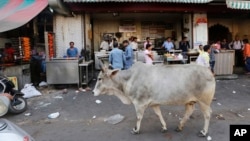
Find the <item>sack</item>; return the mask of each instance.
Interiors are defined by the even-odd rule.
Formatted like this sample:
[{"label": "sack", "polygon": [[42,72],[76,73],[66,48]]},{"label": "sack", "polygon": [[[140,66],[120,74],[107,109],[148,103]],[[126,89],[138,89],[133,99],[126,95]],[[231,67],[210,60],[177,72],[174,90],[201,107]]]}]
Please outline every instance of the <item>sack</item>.
[{"label": "sack", "polygon": [[34,84],[25,84],[24,88],[20,91],[25,95],[22,97],[26,98],[30,98],[35,96],[39,96],[42,94],[33,86],[32,85]]}]

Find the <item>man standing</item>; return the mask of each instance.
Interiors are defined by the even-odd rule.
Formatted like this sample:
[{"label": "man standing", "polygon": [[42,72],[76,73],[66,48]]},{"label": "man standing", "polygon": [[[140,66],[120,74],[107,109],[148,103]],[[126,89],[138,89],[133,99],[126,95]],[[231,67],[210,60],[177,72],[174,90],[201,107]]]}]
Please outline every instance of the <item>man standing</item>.
[{"label": "man standing", "polygon": [[190,50],[190,45],[188,41],[187,42],[187,37],[183,37],[181,42],[179,43],[179,47],[182,51],[183,56],[186,56],[186,54],[188,51],[189,48]]},{"label": "man standing", "polygon": [[171,51],[169,50],[174,49],[174,45],[173,42],[172,42],[170,37],[167,37],[166,42],[165,40],[162,46],[163,47],[164,47],[166,51]]},{"label": "man standing", "polygon": [[118,48],[118,44],[119,43],[115,42],[113,44],[113,50],[110,52],[109,57],[109,62],[111,67],[112,65],[112,69],[124,69],[125,59],[125,58],[124,54],[122,50]]},{"label": "man standing", "polygon": [[67,57],[78,57],[78,50],[75,46],[74,48],[74,42],[71,41],[69,44],[70,46],[71,47],[67,49]]},{"label": "man standing", "polygon": [[107,39],[106,39],[102,41],[100,47],[101,50],[105,50],[108,51],[109,49],[109,43]]},{"label": "man standing", "polygon": [[124,40],[123,43],[124,48],[125,46],[125,60],[126,58],[125,63],[125,69],[128,69],[132,66],[133,62],[133,50],[131,46],[129,44],[128,40]]},{"label": "man standing", "polygon": [[235,51],[235,65],[239,67],[239,66],[243,66],[243,52],[242,54],[243,42],[241,40],[240,41],[238,36],[236,36],[234,41],[233,41],[228,45],[232,48],[230,49],[234,49]]}]

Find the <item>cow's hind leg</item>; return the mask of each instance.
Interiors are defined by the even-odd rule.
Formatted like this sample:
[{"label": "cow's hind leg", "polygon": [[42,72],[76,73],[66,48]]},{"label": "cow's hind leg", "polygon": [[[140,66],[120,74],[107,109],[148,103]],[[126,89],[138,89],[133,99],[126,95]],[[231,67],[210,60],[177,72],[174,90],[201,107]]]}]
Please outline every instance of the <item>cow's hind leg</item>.
[{"label": "cow's hind leg", "polygon": [[162,129],[161,132],[163,132],[163,133],[167,131],[167,128],[166,123],[163,118],[160,108],[160,106],[158,105],[156,106],[152,106],[153,109],[155,113],[159,118],[162,125]]},{"label": "cow's hind leg", "polygon": [[136,113],[137,117],[137,120],[136,125],[131,132],[133,134],[139,134],[141,122],[142,118],[143,118],[144,112],[147,106],[135,106]]},{"label": "cow's hind leg", "polygon": [[183,128],[186,122],[192,114],[194,110],[194,106],[195,102],[191,102],[185,105],[185,113],[183,119],[181,120],[179,125],[176,130],[178,132],[182,131]]},{"label": "cow's hind leg", "polygon": [[209,124],[212,110],[211,110],[210,106],[204,103],[200,102],[199,104],[202,112],[203,112],[205,123],[204,121],[204,125],[203,130],[200,131],[198,135],[198,136],[205,137],[207,135],[208,131]]}]

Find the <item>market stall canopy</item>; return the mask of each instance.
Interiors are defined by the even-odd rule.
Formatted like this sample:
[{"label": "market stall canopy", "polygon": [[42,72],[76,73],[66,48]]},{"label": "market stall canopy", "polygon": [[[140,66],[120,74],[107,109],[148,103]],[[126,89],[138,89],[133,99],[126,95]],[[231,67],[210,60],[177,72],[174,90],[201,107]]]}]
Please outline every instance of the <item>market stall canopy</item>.
[{"label": "market stall canopy", "polygon": [[43,10],[48,4],[48,0],[1,0],[0,3],[0,32],[2,32],[17,28],[27,23],[28,22]]},{"label": "market stall canopy", "polygon": [[246,1],[246,0],[245,1],[239,0],[227,0],[226,3],[228,8],[236,9],[249,10],[250,10],[250,1]]},{"label": "market stall canopy", "polygon": [[173,3],[171,2],[176,3],[208,3],[214,0],[64,0],[64,2],[82,2],[86,3],[101,2],[166,2]]}]

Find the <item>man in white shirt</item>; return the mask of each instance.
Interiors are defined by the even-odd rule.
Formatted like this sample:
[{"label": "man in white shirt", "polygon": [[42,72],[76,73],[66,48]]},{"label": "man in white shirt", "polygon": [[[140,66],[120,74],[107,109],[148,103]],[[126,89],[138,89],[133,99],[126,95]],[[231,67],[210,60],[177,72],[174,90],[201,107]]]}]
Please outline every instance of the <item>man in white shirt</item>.
[{"label": "man in white shirt", "polygon": [[108,51],[109,49],[109,44],[107,40],[103,40],[101,43],[100,48],[101,50],[105,50]]},{"label": "man in white shirt", "polygon": [[243,43],[239,38],[239,36],[236,36],[234,41],[232,41],[229,45],[230,48],[235,50],[235,65],[239,67],[242,66],[244,66],[243,55],[243,51],[242,53],[243,47]]}]

